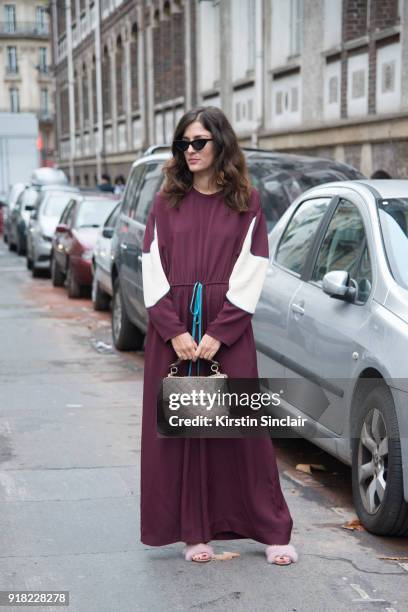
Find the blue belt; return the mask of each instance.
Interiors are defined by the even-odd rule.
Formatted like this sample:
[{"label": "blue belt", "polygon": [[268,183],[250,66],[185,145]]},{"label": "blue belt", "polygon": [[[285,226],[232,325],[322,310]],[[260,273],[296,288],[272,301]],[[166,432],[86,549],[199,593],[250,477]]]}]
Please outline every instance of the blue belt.
[{"label": "blue belt", "polygon": [[[193,315],[192,330],[192,337],[196,341],[198,345],[201,340],[202,334],[202,294],[203,284],[200,282],[196,282],[194,285],[190,307],[190,311]],[[192,375],[191,374],[192,364],[192,360],[190,360],[188,372],[188,376]],[[197,375],[199,375],[199,364],[200,358],[198,358],[197,363]],[[198,331],[198,341],[196,338],[196,331]]]}]

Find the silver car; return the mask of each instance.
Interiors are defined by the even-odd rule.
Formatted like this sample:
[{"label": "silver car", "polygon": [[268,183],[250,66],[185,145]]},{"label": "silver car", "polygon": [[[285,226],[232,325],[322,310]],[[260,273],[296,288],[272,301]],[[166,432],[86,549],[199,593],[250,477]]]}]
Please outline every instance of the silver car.
[{"label": "silver car", "polygon": [[92,299],[94,310],[108,310],[113,293],[111,268],[113,259],[111,246],[115,227],[120,215],[121,202],[118,203],[98,231],[98,235],[92,258],[93,277],[92,284]]},{"label": "silver car", "polygon": [[279,380],[283,390],[280,415],[305,418],[306,426],[294,426],[292,430],[316,444],[352,467],[353,498],[358,516],[367,529],[378,534],[403,535],[408,533],[408,211],[408,180],[362,180],[330,183],[308,190],[296,199],[269,234],[270,262],[264,287],[253,321],[258,354],[260,377]]},{"label": "silver car", "polygon": [[78,188],[70,186],[60,186],[50,185],[43,187],[38,198],[35,209],[31,214],[28,225],[27,238],[27,266],[32,272],[33,277],[37,276],[40,271],[46,270],[50,271],[50,259],[52,243],[52,239],[59,219],[65,207],[74,194],[79,192]]}]

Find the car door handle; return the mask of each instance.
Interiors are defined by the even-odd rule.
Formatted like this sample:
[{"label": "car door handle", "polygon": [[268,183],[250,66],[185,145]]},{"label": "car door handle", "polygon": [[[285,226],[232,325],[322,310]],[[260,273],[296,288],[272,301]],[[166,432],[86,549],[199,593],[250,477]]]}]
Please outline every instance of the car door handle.
[{"label": "car door handle", "polygon": [[293,312],[300,315],[304,315],[304,308],[299,304],[293,303],[291,307],[292,312]]},{"label": "car door handle", "polygon": [[127,250],[127,245],[125,243],[121,243],[120,246],[121,249],[123,250]]}]

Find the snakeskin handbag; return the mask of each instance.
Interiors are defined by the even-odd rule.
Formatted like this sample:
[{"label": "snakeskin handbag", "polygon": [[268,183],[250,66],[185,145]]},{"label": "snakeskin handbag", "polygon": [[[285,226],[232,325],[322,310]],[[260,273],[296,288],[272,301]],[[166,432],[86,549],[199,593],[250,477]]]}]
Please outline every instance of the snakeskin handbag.
[{"label": "snakeskin handbag", "polygon": [[[178,376],[178,367],[183,361],[179,359],[170,365],[167,377],[163,378],[158,399],[158,423],[161,433],[170,434],[173,428],[170,424],[170,417],[177,415],[179,423],[184,423],[184,419],[192,419],[196,417],[206,417],[215,421],[215,417],[226,416],[230,415],[230,404],[223,401],[223,394],[228,392],[228,375],[219,371],[220,363],[211,359],[211,369],[213,373],[207,376]],[[177,425],[178,433],[182,432],[190,436],[199,435],[198,429],[200,421],[196,419],[196,425]]]}]

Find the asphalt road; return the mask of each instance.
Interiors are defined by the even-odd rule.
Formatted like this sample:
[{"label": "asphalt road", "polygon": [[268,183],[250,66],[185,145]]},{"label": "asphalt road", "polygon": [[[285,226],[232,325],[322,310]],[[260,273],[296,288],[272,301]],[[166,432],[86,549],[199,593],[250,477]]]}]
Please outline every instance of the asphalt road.
[{"label": "asphalt road", "polygon": [[[364,531],[351,531],[341,527],[355,516],[350,499],[350,470],[311,445],[299,440],[276,440],[281,483],[294,520],[293,542],[299,552],[299,562],[285,568],[266,564],[262,545],[249,539],[214,543],[216,552],[227,550],[241,553],[236,559],[202,564],[186,563],[181,556],[182,543],[154,548],[139,543],[139,470],[143,353],[120,354],[111,348],[110,313],[94,314],[89,299],[69,300],[64,289],[53,289],[49,278],[33,279],[25,266],[25,259],[9,252],[6,245],[0,241],[0,590],[69,591],[70,607],[18,607],[22,610],[69,610],[73,612],[125,612],[177,610],[217,610],[299,612],[358,610],[408,611],[408,562],[384,560],[380,556],[408,556],[407,539],[378,538]],[[294,469],[297,463],[325,464],[327,472],[308,476]],[[0,606],[0,610],[15,610],[13,606]]]}]

